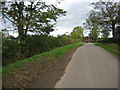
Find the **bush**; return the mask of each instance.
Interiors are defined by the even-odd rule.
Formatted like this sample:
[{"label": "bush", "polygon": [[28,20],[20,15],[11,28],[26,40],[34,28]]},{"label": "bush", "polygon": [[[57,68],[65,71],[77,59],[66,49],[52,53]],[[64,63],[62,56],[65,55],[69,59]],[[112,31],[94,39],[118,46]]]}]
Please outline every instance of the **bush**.
[{"label": "bush", "polygon": [[106,39],[98,40],[98,42],[105,43],[118,43],[118,38],[110,38]]},{"label": "bush", "polygon": [[56,37],[45,35],[39,35],[41,36],[35,35],[31,35],[33,36],[27,36],[25,42],[25,44],[22,44],[18,43],[18,40],[12,39],[13,40],[9,40],[3,39],[2,45],[3,43],[3,50],[2,54],[3,58],[3,64],[2,62],[3,66],[4,66],[19,60],[22,59],[30,57],[36,54],[37,54],[48,51],[57,47],[63,46],[69,44],[76,42],[74,39],[69,37],[70,36],[64,35]]},{"label": "bush", "polygon": [[2,41],[2,58],[3,56],[2,61],[3,61],[2,64],[5,65],[11,62],[12,62],[16,61],[17,58],[17,60],[23,57],[22,53],[21,55],[19,48],[20,50],[20,46],[18,42],[17,44],[17,41],[13,40],[8,40],[6,39]]}]

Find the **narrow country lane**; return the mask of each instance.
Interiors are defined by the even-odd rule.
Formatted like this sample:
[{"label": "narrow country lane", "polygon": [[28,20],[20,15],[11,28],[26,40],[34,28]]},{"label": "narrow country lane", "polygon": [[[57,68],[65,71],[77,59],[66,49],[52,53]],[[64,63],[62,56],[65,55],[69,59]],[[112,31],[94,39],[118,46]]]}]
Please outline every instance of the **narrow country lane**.
[{"label": "narrow country lane", "polygon": [[91,43],[87,43],[81,47],[79,47],[73,56],[72,59],[68,65],[63,76],[60,81],[56,84],[55,88],[118,88],[118,60],[117,56],[116,56],[105,50]]}]

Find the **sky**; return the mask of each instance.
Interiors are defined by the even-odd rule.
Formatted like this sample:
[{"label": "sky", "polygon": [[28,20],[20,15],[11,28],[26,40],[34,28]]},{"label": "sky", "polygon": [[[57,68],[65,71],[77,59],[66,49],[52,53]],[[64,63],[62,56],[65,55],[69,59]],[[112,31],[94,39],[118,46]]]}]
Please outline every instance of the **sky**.
[{"label": "sky", "polygon": [[[91,9],[90,4],[92,1],[93,0],[89,1],[91,0],[64,0],[59,4],[57,4],[58,7],[64,9],[66,12],[67,10],[66,16],[59,17],[56,24],[56,29],[58,29],[50,33],[50,35],[57,36],[57,35],[61,35],[63,34],[72,32],[74,27],[78,26],[82,26],[83,28],[83,22],[85,22],[85,21],[88,17],[88,13],[89,13]],[[50,3],[54,3],[57,1],[55,0],[45,0]],[[86,36],[90,33],[87,31],[88,32],[84,31],[84,35]]]},{"label": "sky", "polygon": [[[91,9],[90,5],[93,0],[61,0],[60,4],[56,3],[57,0],[42,0],[45,1],[48,3],[52,4],[56,4],[57,6],[58,7],[65,10],[66,12],[67,10],[66,16],[63,16],[59,17],[57,21],[55,30],[49,34],[55,36],[64,34],[69,33],[71,33],[72,32],[74,27],[78,26],[82,26],[83,28],[83,22],[85,22],[85,21],[88,17],[88,13],[89,13]],[[87,36],[89,33],[89,31],[86,32],[84,29],[84,36]],[[15,36],[16,38],[18,34],[16,33],[9,33],[9,34]]]}]

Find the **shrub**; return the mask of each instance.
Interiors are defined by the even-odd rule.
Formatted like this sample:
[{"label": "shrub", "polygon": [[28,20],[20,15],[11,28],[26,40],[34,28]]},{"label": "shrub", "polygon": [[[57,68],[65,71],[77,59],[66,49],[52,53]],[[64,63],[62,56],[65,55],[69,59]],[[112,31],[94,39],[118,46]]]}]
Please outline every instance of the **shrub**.
[{"label": "shrub", "polygon": [[27,36],[25,42],[25,44],[21,44],[17,42],[19,41],[16,39],[9,40],[3,39],[3,43],[2,41],[3,46],[3,50],[2,54],[3,58],[3,63],[1,64],[6,65],[7,65],[21,59],[30,57],[36,54],[37,54],[48,51],[57,47],[63,46],[69,44],[76,42],[74,39],[69,37],[70,36],[64,35],[56,37],[45,35],[33,35],[31,36]]},{"label": "shrub", "polygon": [[4,39],[6,40],[2,40],[2,58],[3,56],[2,61],[3,61],[2,64],[5,65],[11,62],[12,62],[16,61],[17,58],[17,60],[23,57],[22,53],[21,55],[19,48],[20,50],[20,47],[19,42],[18,44],[16,40],[10,40]]}]

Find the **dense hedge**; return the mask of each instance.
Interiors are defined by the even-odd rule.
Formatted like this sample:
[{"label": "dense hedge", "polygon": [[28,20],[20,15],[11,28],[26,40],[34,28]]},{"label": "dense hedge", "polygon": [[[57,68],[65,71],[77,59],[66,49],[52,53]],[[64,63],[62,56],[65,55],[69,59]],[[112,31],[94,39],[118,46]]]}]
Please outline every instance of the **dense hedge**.
[{"label": "dense hedge", "polygon": [[109,39],[104,39],[98,40],[98,42],[105,43],[118,43],[119,41],[119,39],[117,38],[107,38]]},{"label": "dense hedge", "polygon": [[3,39],[2,46],[3,44],[2,51],[2,58],[3,56],[2,60],[3,62],[2,61],[3,66],[7,65],[21,59],[30,57],[36,54],[51,50],[51,49],[62,46],[76,42],[78,41],[73,40],[75,39],[69,37],[65,35],[60,36],[56,37],[44,35],[36,36],[38,35],[35,35],[31,36],[27,36],[25,42],[25,44],[20,44],[17,39],[7,40],[8,39]]}]

